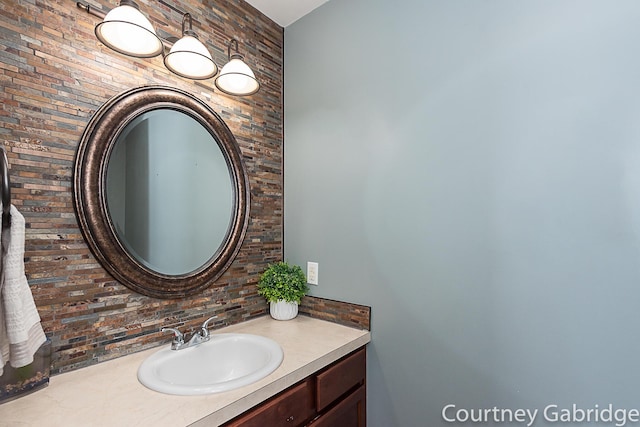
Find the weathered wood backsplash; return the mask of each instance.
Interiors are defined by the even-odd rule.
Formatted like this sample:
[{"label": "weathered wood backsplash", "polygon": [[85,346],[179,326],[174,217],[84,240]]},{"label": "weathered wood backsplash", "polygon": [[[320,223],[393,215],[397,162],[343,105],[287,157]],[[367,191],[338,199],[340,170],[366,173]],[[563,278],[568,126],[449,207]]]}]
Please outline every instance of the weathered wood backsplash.
[{"label": "weathered wood backsplash", "polygon": [[[161,58],[137,59],[121,55],[102,46],[94,35],[94,27],[100,20],[76,7],[76,0],[13,0],[0,3],[0,74],[2,106],[0,110],[0,140],[8,151],[13,201],[27,221],[25,269],[47,335],[54,342],[53,372],[57,373],[88,365],[153,346],[169,339],[158,332],[162,325],[176,325],[182,329],[194,328],[210,315],[219,314],[217,325],[231,324],[265,313],[268,306],[256,292],[255,285],[266,264],[282,258],[283,50],[283,29],[242,0],[138,0],[141,11],[149,17],[161,36],[180,36],[182,13],[189,12],[193,18],[193,28],[210,50],[219,68],[226,64],[227,42],[233,37],[239,40],[241,51],[262,84],[260,93],[246,98],[230,97],[213,90],[213,80],[196,82],[175,76],[165,69]],[[210,105],[226,122],[238,140],[249,176],[251,191],[251,210],[249,228],[240,253],[230,268],[211,288],[199,295],[178,300],[160,300],[136,294],[115,281],[96,261],[84,241],[75,216],[72,199],[72,172],[76,147],[85,126],[94,111],[110,97],[125,90],[147,84],[163,84],[189,91]],[[117,6],[117,0],[89,0],[90,6],[107,11]]]}]

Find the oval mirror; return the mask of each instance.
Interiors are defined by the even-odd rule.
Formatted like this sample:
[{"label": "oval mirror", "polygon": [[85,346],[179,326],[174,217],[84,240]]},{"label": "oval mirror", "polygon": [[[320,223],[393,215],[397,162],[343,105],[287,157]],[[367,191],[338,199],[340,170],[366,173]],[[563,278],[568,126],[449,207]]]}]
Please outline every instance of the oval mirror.
[{"label": "oval mirror", "polygon": [[247,227],[249,215],[249,185],[240,151],[234,136],[219,116],[208,106],[187,92],[164,86],[147,86],[123,92],[106,102],[93,116],[82,135],[76,156],[74,171],[74,203],[82,232],[96,258],[121,283],[142,294],[160,298],[176,298],[196,293],[211,285],[229,266],[239,251]]}]

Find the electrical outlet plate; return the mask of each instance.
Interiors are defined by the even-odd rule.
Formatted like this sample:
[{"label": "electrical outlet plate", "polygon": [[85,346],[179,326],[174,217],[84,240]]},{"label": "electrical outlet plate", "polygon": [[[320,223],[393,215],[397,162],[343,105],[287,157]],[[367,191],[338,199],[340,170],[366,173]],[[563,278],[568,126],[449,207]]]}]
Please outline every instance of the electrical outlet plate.
[{"label": "electrical outlet plate", "polygon": [[307,280],[308,284],[314,285],[318,285],[318,263],[316,262],[307,262]]}]

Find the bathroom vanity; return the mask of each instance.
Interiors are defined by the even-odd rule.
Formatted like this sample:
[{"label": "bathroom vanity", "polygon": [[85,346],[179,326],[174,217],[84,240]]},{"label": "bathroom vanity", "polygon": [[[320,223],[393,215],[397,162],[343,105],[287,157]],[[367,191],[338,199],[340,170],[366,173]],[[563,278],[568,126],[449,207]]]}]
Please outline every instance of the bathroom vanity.
[{"label": "bathroom vanity", "polygon": [[175,396],[152,391],[139,383],[136,374],[141,363],[160,348],[150,349],[52,377],[47,388],[13,401],[0,405],[0,425],[77,426],[89,425],[93,427],[121,425],[152,426],[267,426],[364,426],[366,357],[364,348],[370,340],[370,332],[304,316],[288,321],[277,321],[265,316],[214,331],[213,336],[217,333],[244,333],[264,336],[278,342],[284,351],[284,359],[279,368],[266,377],[252,384],[227,392],[198,396]]},{"label": "bathroom vanity", "polygon": [[300,427],[304,426],[325,427],[366,427],[366,351],[363,347],[344,357],[269,400],[224,425],[224,427],[272,427],[283,426]]}]

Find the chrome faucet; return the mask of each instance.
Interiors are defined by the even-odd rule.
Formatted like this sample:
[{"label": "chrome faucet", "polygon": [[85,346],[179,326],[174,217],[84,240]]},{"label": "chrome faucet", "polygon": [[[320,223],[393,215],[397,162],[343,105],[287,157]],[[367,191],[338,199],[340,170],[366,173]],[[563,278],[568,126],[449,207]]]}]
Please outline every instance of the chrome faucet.
[{"label": "chrome faucet", "polygon": [[185,342],[185,335],[176,328],[166,327],[161,328],[161,332],[172,332],[174,335],[171,345],[171,350],[179,350],[195,346],[210,340],[210,334],[208,328],[209,322],[217,318],[217,316],[212,316],[203,323],[199,331],[193,333],[188,342]]}]

